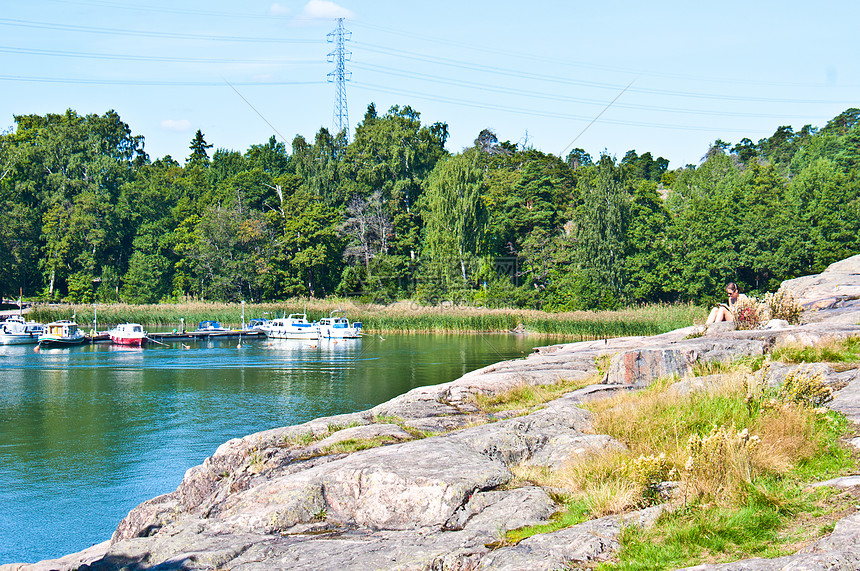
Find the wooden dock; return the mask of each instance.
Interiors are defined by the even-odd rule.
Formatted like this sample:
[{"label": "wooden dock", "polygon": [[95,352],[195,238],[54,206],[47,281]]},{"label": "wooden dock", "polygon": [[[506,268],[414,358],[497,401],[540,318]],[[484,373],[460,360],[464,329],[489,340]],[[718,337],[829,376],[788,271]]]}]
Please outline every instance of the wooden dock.
[{"label": "wooden dock", "polygon": [[[266,335],[262,331],[256,330],[203,331],[198,331],[177,332],[168,332],[148,333],[147,337],[155,341],[164,342],[187,340],[234,339],[265,339]],[[110,338],[107,332],[96,332],[98,333],[86,335],[89,342],[110,342]]]}]

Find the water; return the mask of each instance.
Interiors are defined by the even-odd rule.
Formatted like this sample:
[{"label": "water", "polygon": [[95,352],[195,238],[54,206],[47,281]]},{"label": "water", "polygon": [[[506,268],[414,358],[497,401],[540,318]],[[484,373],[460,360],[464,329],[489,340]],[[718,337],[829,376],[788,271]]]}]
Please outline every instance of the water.
[{"label": "water", "polygon": [[236,340],[182,343],[138,349],[99,344],[70,348],[33,350],[33,346],[0,346],[0,564],[55,558],[106,540],[129,510],[145,500],[174,490],[189,467],[202,463],[224,441],[270,428],[301,423],[318,417],[365,410],[418,386],[447,382],[484,365],[530,353],[533,347],[558,341],[529,337],[491,335],[393,335],[341,341],[245,341],[239,349]]}]

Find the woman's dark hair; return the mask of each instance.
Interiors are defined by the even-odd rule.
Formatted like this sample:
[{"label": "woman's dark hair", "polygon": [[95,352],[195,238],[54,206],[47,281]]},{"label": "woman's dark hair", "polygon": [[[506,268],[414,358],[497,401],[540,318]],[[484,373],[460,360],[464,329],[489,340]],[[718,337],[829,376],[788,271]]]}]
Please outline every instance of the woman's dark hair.
[{"label": "woman's dark hair", "polygon": [[732,292],[734,292],[738,291],[738,287],[735,282],[731,282],[726,285],[726,289]]}]

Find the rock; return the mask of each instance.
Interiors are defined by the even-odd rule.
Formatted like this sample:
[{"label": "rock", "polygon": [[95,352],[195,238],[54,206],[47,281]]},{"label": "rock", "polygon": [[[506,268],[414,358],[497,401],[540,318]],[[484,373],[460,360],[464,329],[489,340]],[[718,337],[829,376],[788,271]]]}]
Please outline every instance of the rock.
[{"label": "rock", "polygon": [[651,526],[664,508],[658,506],[625,517],[613,516],[593,520],[554,532],[535,535],[521,541],[516,546],[500,548],[481,560],[480,568],[498,571],[518,571],[526,569],[533,571],[550,571],[565,568],[572,563],[580,563],[591,562],[605,559],[619,548],[618,538],[624,525]]},{"label": "rock", "polygon": [[370,440],[378,438],[386,438],[399,441],[411,440],[412,436],[397,425],[381,423],[347,428],[338,431],[310,447],[310,451],[315,452],[325,449],[336,444],[348,441],[355,441]]},{"label": "rock", "polygon": [[791,327],[788,321],[783,319],[770,319],[763,327],[763,329],[771,330],[774,329],[785,329]]},{"label": "rock", "polygon": [[744,338],[699,338],[656,346],[649,346],[620,352],[612,358],[607,383],[628,385],[636,387],[647,387],[653,380],[675,376],[683,377],[690,374],[694,363],[715,361],[728,362],[743,356],[763,355],[766,344],[763,340]]},{"label": "rock", "polygon": [[670,393],[685,396],[693,393],[710,391],[718,388],[729,379],[729,375],[721,374],[708,375],[697,377],[690,377],[672,384],[668,389]]},{"label": "rock", "polygon": [[852,488],[860,485],[860,475],[853,476],[848,476],[836,478],[822,482],[812,484],[811,487],[820,487],[827,486],[839,488]]},{"label": "rock", "polygon": [[792,293],[797,302],[807,306],[820,301],[852,296],[860,297],[860,255],[856,255],[832,264],[820,274],[808,276],[787,280],[782,283],[782,288]]},{"label": "rock", "polygon": [[848,382],[848,385],[836,392],[832,401],[828,403],[828,407],[844,414],[846,418],[856,423],[860,423],[860,370],[857,369],[847,372],[853,374],[853,379]]},{"label": "rock", "polygon": [[[494,364],[440,385],[417,388],[367,411],[320,419],[296,426],[269,430],[224,443],[199,466],[189,469],[177,490],[136,506],[115,530],[110,546],[23,568],[108,570],[169,569],[299,570],[432,569],[557,569],[607,559],[616,549],[624,525],[650,525],[663,508],[598,519],[551,533],[536,535],[513,546],[489,549],[509,529],[547,522],[557,508],[547,490],[531,485],[510,489],[514,464],[555,468],[624,446],[607,435],[593,434],[592,417],[582,404],[621,391],[646,387],[656,378],[678,376],[671,390],[683,395],[719,386],[727,375],[690,376],[696,363],[733,361],[740,357],[761,355],[780,343],[812,343],[825,339],[860,335],[857,320],[841,322],[851,301],[843,299],[837,307],[816,313],[824,321],[791,328],[776,322],[771,330],[735,331],[732,324],[712,326],[703,337],[694,326],[656,336],[598,340],[541,347],[525,358]],[[860,517],[856,514],[839,521],[833,533],[801,553],[772,560],[752,559],[728,564],[699,566],[694,569],[860,569]],[[597,382],[532,409],[485,414],[475,404],[477,394],[497,395],[519,386],[540,386],[563,379]],[[827,365],[788,365],[773,362],[767,382],[775,386],[798,367],[825,374],[825,383],[838,390],[829,406],[860,423],[860,369],[839,370]],[[332,453],[331,446],[344,441],[375,440],[395,443],[349,453]],[[860,285],[853,265],[832,267],[828,279],[838,274]],[[860,484],[858,476],[825,482],[820,485],[853,486]],[[837,294],[845,297],[847,280]]]},{"label": "rock", "polygon": [[0,571],[74,571],[87,566],[87,565],[104,558],[108,551],[110,546],[110,541],[105,541],[77,553],[65,556],[61,558],[43,561],[33,564],[8,564],[0,565]]},{"label": "rock", "polygon": [[707,326],[705,332],[706,335],[712,335],[724,333],[737,330],[737,326],[735,322],[731,321],[722,321],[713,323]]},{"label": "rock", "polygon": [[533,486],[516,489],[474,493],[466,503],[445,522],[443,530],[461,530],[468,527],[469,530],[486,532],[489,536],[515,529],[546,522],[559,508],[542,488]]},{"label": "rock", "polygon": [[782,287],[792,293],[797,302],[807,309],[803,318],[808,321],[819,321],[826,320],[832,323],[860,324],[860,255],[856,255],[832,264],[820,274],[801,277],[783,282]]}]

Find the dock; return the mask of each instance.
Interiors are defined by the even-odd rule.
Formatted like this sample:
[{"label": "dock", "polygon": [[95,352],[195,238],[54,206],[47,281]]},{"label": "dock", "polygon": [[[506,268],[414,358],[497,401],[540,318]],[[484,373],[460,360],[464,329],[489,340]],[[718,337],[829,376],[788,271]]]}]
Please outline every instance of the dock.
[{"label": "dock", "polygon": [[[234,339],[265,339],[266,335],[262,331],[256,330],[230,330],[228,331],[202,331],[168,332],[148,333],[147,337],[155,341],[164,342],[187,340]],[[88,342],[110,342],[110,335],[105,331],[86,335]]]}]

